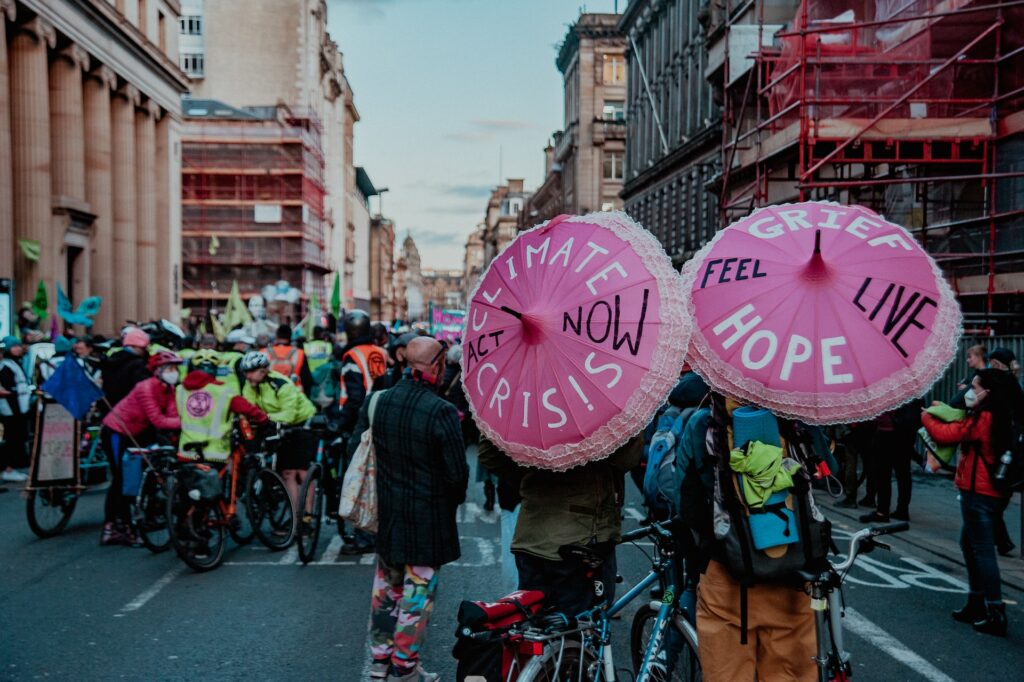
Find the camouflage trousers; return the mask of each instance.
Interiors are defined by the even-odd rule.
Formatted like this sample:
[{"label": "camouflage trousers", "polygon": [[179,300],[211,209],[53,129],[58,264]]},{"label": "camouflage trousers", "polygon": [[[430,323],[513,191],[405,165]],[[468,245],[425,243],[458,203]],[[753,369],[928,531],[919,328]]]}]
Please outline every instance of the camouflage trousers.
[{"label": "camouflage trousers", "polygon": [[425,640],[426,630],[433,609],[438,576],[438,571],[432,567],[407,565],[391,567],[378,555],[372,593],[370,625],[370,640],[372,656],[375,662],[382,662],[390,659],[391,666],[398,671],[408,671],[415,667],[419,659],[419,652]]}]

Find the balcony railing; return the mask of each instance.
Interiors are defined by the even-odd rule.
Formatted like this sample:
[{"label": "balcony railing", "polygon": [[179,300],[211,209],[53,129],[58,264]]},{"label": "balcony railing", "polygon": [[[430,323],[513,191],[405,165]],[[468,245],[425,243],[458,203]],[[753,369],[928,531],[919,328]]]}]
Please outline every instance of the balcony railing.
[{"label": "balcony railing", "polygon": [[593,126],[593,136],[595,144],[602,144],[606,141],[611,140],[619,140],[624,141],[626,138],[626,124],[625,120],[615,120],[599,118],[595,118]]}]

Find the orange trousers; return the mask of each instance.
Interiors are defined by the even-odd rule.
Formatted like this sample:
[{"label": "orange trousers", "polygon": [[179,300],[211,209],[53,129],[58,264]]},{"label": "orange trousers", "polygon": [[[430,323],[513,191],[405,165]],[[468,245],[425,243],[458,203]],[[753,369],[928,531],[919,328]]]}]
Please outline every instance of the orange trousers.
[{"label": "orange trousers", "polygon": [[720,563],[712,560],[698,585],[697,626],[700,659],[704,681],[709,682],[768,682],[813,681],[817,679],[817,668],[813,660],[816,653],[814,615],[810,608],[810,597],[800,590],[785,585],[756,585],[748,588],[747,644],[741,644],[740,586]]}]

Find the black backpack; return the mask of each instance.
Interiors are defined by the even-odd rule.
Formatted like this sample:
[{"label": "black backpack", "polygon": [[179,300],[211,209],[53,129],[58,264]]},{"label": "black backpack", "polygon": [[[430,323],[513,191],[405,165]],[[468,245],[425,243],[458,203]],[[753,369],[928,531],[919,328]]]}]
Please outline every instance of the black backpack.
[{"label": "black backpack", "polygon": [[802,470],[793,475],[794,485],[789,491],[785,505],[792,514],[791,529],[797,533],[797,541],[787,545],[783,554],[756,548],[751,528],[751,519],[753,515],[777,513],[770,505],[752,510],[741,497],[736,474],[729,465],[730,451],[728,439],[729,418],[723,397],[714,396],[707,439],[709,460],[714,469],[715,488],[712,499],[711,557],[720,562],[740,584],[741,644],[746,644],[747,588],[756,584],[774,583],[800,585],[804,582],[800,572],[821,572],[828,568],[827,555],[832,547],[831,526],[827,519],[815,519],[809,472],[816,471],[819,460],[814,452],[812,432],[800,423],[779,419],[779,431],[786,443],[786,455],[802,464]]},{"label": "black backpack", "polygon": [[1011,425],[1011,436],[1009,448],[1002,453],[998,453],[994,463],[986,463],[989,468],[990,479],[997,491],[1008,494],[1024,490],[1024,425],[1019,418],[1014,418]]}]

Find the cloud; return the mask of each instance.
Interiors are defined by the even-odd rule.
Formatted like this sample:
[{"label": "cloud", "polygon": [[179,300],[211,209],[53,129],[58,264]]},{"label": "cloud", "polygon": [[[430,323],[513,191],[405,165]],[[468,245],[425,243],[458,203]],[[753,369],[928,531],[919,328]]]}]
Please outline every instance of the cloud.
[{"label": "cloud", "polygon": [[453,215],[465,215],[478,214],[482,219],[487,207],[485,202],[475,202],[471,203],[453,203],[430,206],[420,209],[421,212],[430,214]]},{"label": "cloud", "polygon": [[503,131],[514,130],[525,130],[537,128],[537,124],[532,122],[504,119],[473,119],[468,122],[473,126],[487,130]]},{"label": "cloud", "polygon": [[443,134],[444,138],[460,142],[480,142],[494,139],[494,134],[489,132],[471,131],[460,131]]},{"label": "cloud", "polygon": [[461,185],[453,185],[443,186],[440,190],[444,193],[456,197],[470,199],[485,199],[489,198],[494,186],[488,185],[459,184]]},{"label": "cloud", "polygon": [[386,14],[385,7],[393,6],[396,0],[328,0],[329,4],[339,4],[350,5],[356,7],[361,15],[365,18],[377,20],[385,18]]},{"label": "cloud", "polygon": [[420,229],[412,228],[410,231],[418,247],[445,246],[463,248],[466,240],[466,234],[464,231],[452,232]]}]

